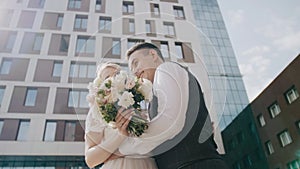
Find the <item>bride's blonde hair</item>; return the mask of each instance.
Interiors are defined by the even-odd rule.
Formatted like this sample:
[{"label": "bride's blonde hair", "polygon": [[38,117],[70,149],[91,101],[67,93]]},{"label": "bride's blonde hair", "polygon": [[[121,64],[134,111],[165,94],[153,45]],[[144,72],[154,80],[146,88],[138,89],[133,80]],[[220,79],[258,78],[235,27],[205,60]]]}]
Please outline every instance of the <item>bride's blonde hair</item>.
[{"label": "bride's blonde hair", "polygon": [[97,67],[97,72],[96,70],[97,77],[100,77],[102,71],[107,68],[110,67],[116,69],[118,73],[121,69],[121,66],[115,63],[110,62],[106,62],[106,63],[99,64]]}]

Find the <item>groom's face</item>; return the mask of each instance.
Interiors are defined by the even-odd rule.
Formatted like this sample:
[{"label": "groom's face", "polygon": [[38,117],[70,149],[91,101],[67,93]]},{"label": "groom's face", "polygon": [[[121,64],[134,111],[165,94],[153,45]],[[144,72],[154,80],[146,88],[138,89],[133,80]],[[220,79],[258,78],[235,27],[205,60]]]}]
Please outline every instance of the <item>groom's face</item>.
[{"label": "groom's face", "polygon": [[141,49],[132,53],[129,58],[129,67],[132,72],[138,77],[147,79],[153,82],[154,78],[155,71],[157,67],[157,63],[155,63],[157,56],[153,55],[155,54],[153,49]]}]

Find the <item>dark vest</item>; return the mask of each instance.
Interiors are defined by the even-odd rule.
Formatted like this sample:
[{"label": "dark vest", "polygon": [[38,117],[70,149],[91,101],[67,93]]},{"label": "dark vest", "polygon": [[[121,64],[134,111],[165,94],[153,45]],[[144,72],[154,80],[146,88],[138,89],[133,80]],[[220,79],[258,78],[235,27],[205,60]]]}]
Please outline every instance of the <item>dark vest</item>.
[{"label": "dark vest", "polygon": [[[204,100],[200,85],[194,76],[188,71],[189,81],[189,96],[188,107],[186,115],[185,125],[182,131],[172,139],[166,141],[152,151],[153,154],[159,169],[173,169],[180,168],[186,165],[199,161],[209,159],[220,159],[221,157],[216,150],[217,147],[213,138],[212,127],[211,121]],[[157,115],[157,99],[155,96],[153,100],[150,104],[150,109],[149,113],[150,119]]]}]

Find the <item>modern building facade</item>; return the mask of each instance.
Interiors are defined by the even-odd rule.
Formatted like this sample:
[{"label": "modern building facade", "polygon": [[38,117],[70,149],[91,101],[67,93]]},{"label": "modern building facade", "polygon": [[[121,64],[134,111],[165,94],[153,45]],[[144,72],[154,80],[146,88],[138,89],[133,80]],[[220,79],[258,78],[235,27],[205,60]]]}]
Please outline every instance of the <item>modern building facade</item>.
[{"label": "modern building facade", "polygon": [[222,135],[224,146],[225,152],[225,158],[227,162],[231,167],[233,169],[269,169],[267,160],[264,149],[261,142],[257,128],[255,124],[256,123],[253,114],[250,104],[226,127],[226,129],[222,131]]},{"label": "modern building facade", "polygon": [[299,76],[300,70],[300,55],[298,55],[287,67],[251,104],[253,111],[254,118],[256,119],[256,124],[265,152],[270,168],[291,169],[300,168],[300,112],[299,114],[300,106],[300,98],[299,100],[300,84]]},{"label": "modern building facade", "polygon": [[[300,168],[300,116],[299,112],[300,106],[299,92],[300,86],[299,76],[300,70],[300,55],[298,55],[271,83],[258,97],[243,110],[233,122],[222,131],[223,141],[226,153],[226,157],[228,161],[234,169],[253,168],[288,169],[296,169]],[[252,136],[247,137],[248,130],[252,131]]]},{"label": "modern building facade", "polygon": [[[160,47],[166,60],[178,62],[188,67],[196,76],[200,82],[213,120],[217,124],[221,123],[221,129],[247,104],[248,100],[235,58],[217,2],[204,0],[199,1],[169,0],[126,0],[122,1],[92,0],[4,0],[0,2],[0,131],[0,167],[84,167],[83,152],[84,121],[88,110],[88,105],[85,99],[88,92],[87,84],[94,79],[97,64],[107,61],[117,62],[126,69],[125,51],[138,41],[152,42]],[[215,125],[217,128],[215,135],[221,152],[222,148],[219,125]],[[202,13],[206,18],[201,18]]]}]

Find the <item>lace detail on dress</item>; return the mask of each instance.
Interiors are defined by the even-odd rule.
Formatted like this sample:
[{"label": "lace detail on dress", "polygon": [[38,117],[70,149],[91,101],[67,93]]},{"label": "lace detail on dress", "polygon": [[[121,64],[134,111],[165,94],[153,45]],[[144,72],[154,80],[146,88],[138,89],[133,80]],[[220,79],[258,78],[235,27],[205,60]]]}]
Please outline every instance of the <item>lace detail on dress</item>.
[{"label": "lace detail on dress", "polygon": [[86,118],[86,123],[85,132],[88,133],[89,131],[96,132],[103,132],[104,128],[106,127],[106,123],[103,120],[101,115],[98,111],[97,107],[94,105],[93,104],[90,108],[90,109]]}]

